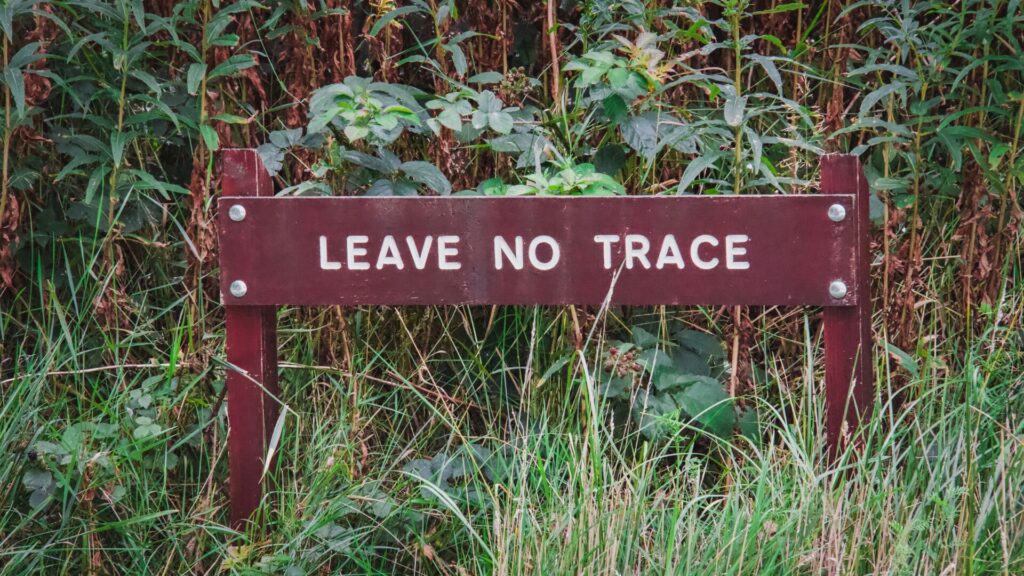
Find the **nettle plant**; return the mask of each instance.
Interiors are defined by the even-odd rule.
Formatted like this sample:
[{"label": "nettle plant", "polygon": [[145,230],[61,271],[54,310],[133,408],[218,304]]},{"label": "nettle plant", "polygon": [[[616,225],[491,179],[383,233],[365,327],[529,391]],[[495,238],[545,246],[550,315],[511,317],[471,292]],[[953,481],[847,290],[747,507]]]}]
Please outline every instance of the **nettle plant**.
[{"label": "nettle plant", "polygon": [[629,417],[643,436],[650,440],[666,440],[687,431],[699,431],[726,438],[736,430],[750,437],[757,436],[757,412],[739,409],[725,389],[722,382],[727,367],[725,350],[718,338],[702,332],[676,327],[671,331],[671,338],[664,340],[640,325],[633,325],[629,340],[609,341],[601,359],[601,371],[598,376],[599,392],[617,414]]}]

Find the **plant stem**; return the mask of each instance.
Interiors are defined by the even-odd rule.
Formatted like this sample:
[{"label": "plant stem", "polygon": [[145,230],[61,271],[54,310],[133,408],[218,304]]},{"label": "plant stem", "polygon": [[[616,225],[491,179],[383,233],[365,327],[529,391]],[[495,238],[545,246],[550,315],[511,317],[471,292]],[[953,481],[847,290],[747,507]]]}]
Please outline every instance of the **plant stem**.
[{"label": "plant stem", "polygon": [[[742,94],[742,88],[741,77],[742,67],[740,37],[740,9],[739,2],[731,4],[729,17],[734,47],[734,81],[735,97],[738,101]],[[735,127],[734,155],[734,194],[740,194],[742,187],[742,121]]]},{"label": "plant stem", "polygon": [[553,104],[553,110],[557,111],[560,107],[560,71],[558,49],[557,17],[555,0],[547,0],[547,10],[546,23],[552,69],[551,72],[551,99]]},{"label": "plant stem", "polygon": [[[6,207],[9,191],[9,184],[8,180],[9,172],[9,152],[12,128],[11,115],[11,96],[10,89],[5,83],[4,87],[5,117],[5,126],[3,147],[2,168],[2,192],[0,192],[0,231],[2,231],[6,211]],[[2,50],[5,70],[9,62],[9,41],[5,34],[3,41]]]}]

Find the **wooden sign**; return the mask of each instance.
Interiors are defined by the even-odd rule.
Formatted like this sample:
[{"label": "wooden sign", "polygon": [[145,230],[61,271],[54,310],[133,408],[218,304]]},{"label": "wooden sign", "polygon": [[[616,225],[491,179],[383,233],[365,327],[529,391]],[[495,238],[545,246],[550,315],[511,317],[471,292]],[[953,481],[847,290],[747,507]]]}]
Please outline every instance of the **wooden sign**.
[{"label": "wooden sign", "polygon": [[868,189],[855,156],[823,156],[821,194],[764,196],[550,197],[514,198],[449,197],[437,198],[272,197],[271,181],[254,150],[226,150],[223,159],[223,192],[218,204],[222,297],[227,307],[227,356],[234,369],[228,375],[232,520],[242,523],[258,505],[267,443],[276,418],[276,305],[554,304],[811,305],[825,306],[826,424],[830,447],[834,452],[872,403],[868,250]]},{"label": "wooden sign", "polygon": [[[851,305],[858,302],[854,278],[856,224],[856,198],[848,195],[795,195],[789,196],[457,198],[220,198],[221,285],[246,288],[224,293],[225,302],[232,305],[481,304],[600,304],[608,297],[614,304],[780,304]],[[837,296],[829,291],[831,282],[842,282],[848,288]]]}]

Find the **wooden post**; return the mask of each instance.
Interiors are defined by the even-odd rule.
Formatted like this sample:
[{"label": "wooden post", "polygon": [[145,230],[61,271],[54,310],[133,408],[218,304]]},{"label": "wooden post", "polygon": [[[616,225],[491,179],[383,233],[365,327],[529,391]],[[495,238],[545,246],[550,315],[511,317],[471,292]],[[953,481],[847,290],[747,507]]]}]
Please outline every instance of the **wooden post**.
[{"label": "wooden post", "polygon": [[[276,307],[226,305],[227,361],[245,373],[229,368],[227,375],[227,403],[229,430],[230,518],[233,526],[239,529],[258,507],[262,496],[261,483],[268,444],[278,413],[277,403],[269,394],[277,395]],[[227,149],[222,152],[222,196],[273,196],[272,181],[255,149]],[[230,225],[233,219],[221,217],[220,226]],[[229,285],[221,285],[221,291],[230,290]]]},{"label": "wooden post", "polygon": [[855,291],[859,305],[824,307],[826,431],[830,458],[836,457],[847,442],[854,438],[860,422],[869,417],[874,399],[871,322],[870,257],[870,243],[869,188],[858,158],[854,155],[831,154],[821,157],[821,194],[855,194],[855,210],[845,217],[855,219],[856,231],[856,250],[854,278],[848,281],[850,290]]}]

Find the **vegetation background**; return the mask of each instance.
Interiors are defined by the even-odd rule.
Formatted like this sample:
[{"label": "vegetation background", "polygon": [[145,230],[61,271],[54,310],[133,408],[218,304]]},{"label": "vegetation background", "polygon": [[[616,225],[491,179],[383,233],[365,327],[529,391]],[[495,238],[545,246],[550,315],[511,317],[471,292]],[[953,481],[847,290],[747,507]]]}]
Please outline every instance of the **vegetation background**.
[{"label": "vegetation background", "polygon": [[[502,574],[775,573],[1024,574],[1024,489],[1020,235],[1024,94],[1024,17],[1019,0],[893,1],[332,0],[315,2],[103,1],[38,2],[6,0],[0,8],[4,102],[0,236],[0,571],[5,574],[358,573]],[[637,194],[808,193],[815,184],[820,153],[855,151],[865,164],[872,190],[877,399],[862,449],[827,467],[822,452],[820,314],[814,309],[377,308],[281,310],[282,416],[273,446],[279,460],[261,528],[239,532],[227,527],[223,313],[218,303],[214,208],[219,178],[218,149],[258,146],[282,194]]]}]

